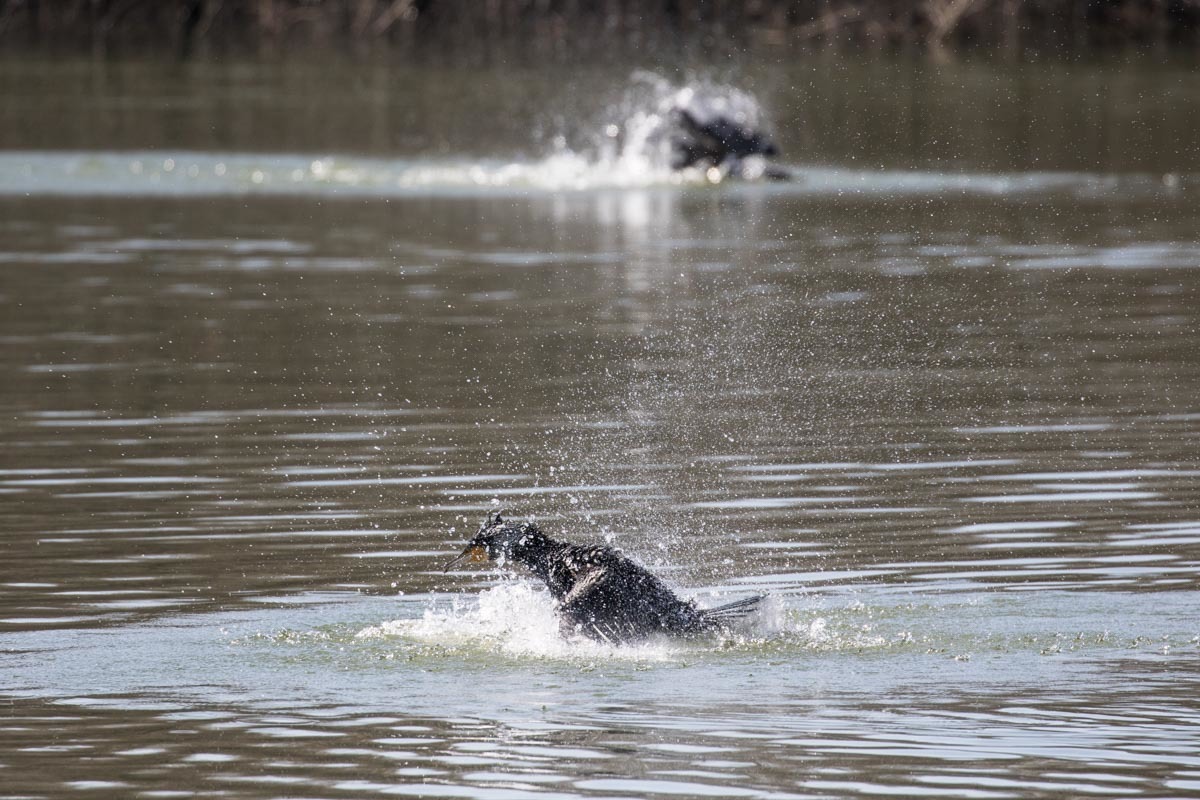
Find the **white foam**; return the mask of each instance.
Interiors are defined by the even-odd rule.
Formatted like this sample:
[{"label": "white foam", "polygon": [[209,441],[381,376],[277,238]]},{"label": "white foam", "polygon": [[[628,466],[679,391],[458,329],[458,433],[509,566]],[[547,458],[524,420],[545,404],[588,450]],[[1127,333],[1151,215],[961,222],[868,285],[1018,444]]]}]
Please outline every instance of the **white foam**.
[{"label": "white foam", "polygon": [[402,637],[455,650],[483,650],[502,653],[511,657],[594,661],[598,659],[663,662],[673,660],[684,651],[682,642],[658,639],[630,645],[609,645],[578,637],[565,638],[561,635],[553,601],[548,592],[524,581],[512,581],[490,588],[471,598],[457,599],[449,606],[434,606],[426,609],[420,618],[396,620],[365,628],[357,634],[357,638]]},{"label": "white foam", "polygon": [[[599,643],[581,636],[562,636],[553,600],[546,590],[526,580],[511,580],[472,596],[456,596],[452,602],[427,606],[420,617],[394,620],[366,627],[354,636],[358,639],[385,639],[395,637],[460,653],[496,653],[519,659],[541,659],[591,663],[603,660],[630,662],[670,662],[706,651],[738,649],[781,638],[808,637],[808,622],[796,616],[779,597],[767,596],[756,613],[738,621],[727,634],[684,639],[663,636],[632,644]],[[712,608],[737,599],[706,594],[697,605]]]}]

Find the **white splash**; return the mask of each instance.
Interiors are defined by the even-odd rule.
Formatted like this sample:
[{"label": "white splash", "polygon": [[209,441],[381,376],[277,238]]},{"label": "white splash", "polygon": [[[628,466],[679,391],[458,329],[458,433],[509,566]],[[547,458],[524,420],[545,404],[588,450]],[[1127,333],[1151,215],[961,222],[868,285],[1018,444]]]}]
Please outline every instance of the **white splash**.
[{"label": "white splash", "polygon": [[484,650],[501,653],[512,657],[594,661],[605,659],[639,662],[669,662],[685,651],[683,643],[657,639],[631,645],[609,645],[578,637],[565,638],[561,635],[553,601],[548,592],[525,581],[510,581],[486,590],[470,598],[456,599],[450,607],[432,607],[425,610],[421,618],[396,620],[368,627],[358,633],[356,638],[402,637],[455,650]]},{"label": "white splash", "polygon": [[[766,115],[753,95],[733,87],[705,81],[696,81],[680,86],[655,73],[640,70],[634,72],[630,84],[619,101],[605,110],[606,122],[599,126],[603,134],[592,144],[596,154],[586,159],[601,175],[623,182],[695,184],[718,183],[724,176],[721,170],[693,168],[678,170],[671,169],[673,133],[677,130],[673,116],[678,109],[687,109],[701,120],[721,115],[750,128],[760,128],[766,126]],[[763,170],[764,162],[752,157],[749,161],[753,169]]]}]

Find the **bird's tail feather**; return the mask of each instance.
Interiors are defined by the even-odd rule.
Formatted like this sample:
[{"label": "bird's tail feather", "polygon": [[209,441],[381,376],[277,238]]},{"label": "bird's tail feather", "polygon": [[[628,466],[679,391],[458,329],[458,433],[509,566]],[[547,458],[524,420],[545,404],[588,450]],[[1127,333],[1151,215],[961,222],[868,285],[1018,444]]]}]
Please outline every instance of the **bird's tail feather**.
[{"label": "bird's tail feather", "polygon": [[759,595],[739,600],[714,608],[700,610],[701,618],[706,625],[721,626],[735,622],[756,612],[765,596]]}]

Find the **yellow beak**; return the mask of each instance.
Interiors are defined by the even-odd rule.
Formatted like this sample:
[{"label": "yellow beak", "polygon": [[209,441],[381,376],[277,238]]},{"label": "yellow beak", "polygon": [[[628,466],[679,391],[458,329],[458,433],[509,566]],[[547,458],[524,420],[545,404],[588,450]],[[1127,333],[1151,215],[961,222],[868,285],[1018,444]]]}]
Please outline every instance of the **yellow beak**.
[{"label": "yellow beak", "polygon": [[446,564],[443,571],[448,572],[455,565],[464,559],[468,559],[473,563],[480,563],[488,561],[488,552],[486,547],[482,545],[469,545],[463,552]]}]

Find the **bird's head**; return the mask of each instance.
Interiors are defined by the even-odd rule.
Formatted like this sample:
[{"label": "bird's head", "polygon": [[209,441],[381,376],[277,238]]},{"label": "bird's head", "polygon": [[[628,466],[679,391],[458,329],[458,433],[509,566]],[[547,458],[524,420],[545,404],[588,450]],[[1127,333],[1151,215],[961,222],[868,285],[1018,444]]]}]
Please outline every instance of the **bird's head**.
[{"label": "bird's head", "polygon": [[517,524],[506,522],[502,517],[500,512],[491,512],[480,526],[478,532],[469,542],[463,552],[446,564],[444,571],[448,571],[453,566],[465,559],[478,563],[493,561],[521,560],[546,545],[548,541],[535,524],[528,522]]}]

